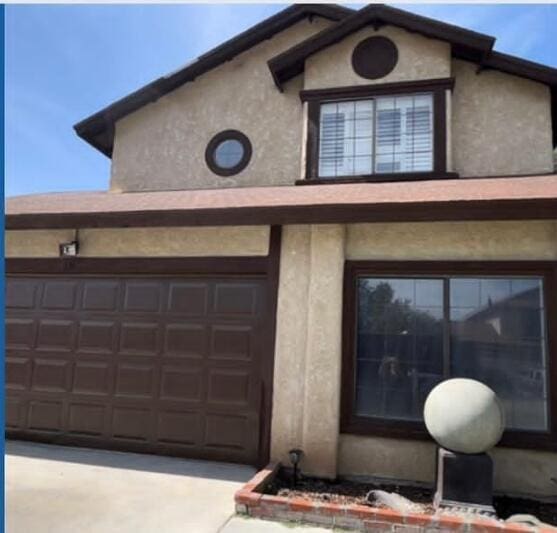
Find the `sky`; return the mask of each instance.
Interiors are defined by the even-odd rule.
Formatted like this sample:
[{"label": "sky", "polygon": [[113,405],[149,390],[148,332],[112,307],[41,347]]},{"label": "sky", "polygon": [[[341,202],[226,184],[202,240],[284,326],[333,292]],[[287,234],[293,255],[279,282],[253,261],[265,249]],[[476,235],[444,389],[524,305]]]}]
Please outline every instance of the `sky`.
[{"label": "sky", "polygon": [[[73,5],[6,5],[6,71],[5,100],[6,140],[5,151],[6,171],[5,196],[55,191],[100,190],[109,188],[110,160],[78,137],[73,130],[73,125],[109,104],[159,77],[179,68],[214,47],[284,8],[287,4],[271,4]],[[497,37],[495,49],[557,68],[557,4],[468,4],[391,4],[397,7]]]}]

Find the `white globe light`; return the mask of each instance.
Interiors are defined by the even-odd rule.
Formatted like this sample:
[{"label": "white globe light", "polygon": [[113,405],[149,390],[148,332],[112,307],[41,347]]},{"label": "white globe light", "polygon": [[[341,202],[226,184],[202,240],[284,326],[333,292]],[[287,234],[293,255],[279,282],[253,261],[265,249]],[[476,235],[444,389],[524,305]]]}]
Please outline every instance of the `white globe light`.
[{"label": "white globe light", "polygon": [[442,382],[431,391],[426,400],[424,408],[424,419],[428,431],[440,446],[454,452],[470,454],[483,453],[494,447],[500,441],[505,425],[503,408],[494,391],[484,384],[476,380],[460,378],[455,378]]}]

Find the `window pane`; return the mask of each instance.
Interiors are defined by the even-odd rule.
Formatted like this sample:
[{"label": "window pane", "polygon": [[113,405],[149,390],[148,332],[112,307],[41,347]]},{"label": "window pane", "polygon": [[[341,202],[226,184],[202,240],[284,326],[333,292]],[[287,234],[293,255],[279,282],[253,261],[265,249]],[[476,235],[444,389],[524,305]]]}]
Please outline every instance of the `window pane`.
[{"label": "window pane", "polygon": [[239,164],[244,154],[244,148],[240,141],[233,139],[229,139],[220,143],[217,147],[214,155],[216,164],[222,168],[232,168]]},{"label": "window pane", "polygon": [[546,364],[543,295],[542,279],[536,278],[506,279],[502,278],[464,278],[450,280],[451,356],[451,374],[456,377],[469,377],[485,383],[497,393],[505,406],[506,424],[508,428],[528,430],[544,430],[548,429],[547,412]]},{"label": "window pane", "polygon": [[[377,278],[365,277],[358,280],[356,359],[356,414],[360,416],[404,420],[422,420],[423,404],[431,389],[439,382],[450,377],[468,377],[485,383],[496,392],[504,405],[507,429],[542,431],[548,430],[547,341],[542,277],[516,277],[450,278],[446,281],[430,278]],[[444,334],[450,335],[448,350],[444,353]],[[444,286],[449,288],[448,303],[444,301]]]},{"label": "window pane", "polygon": [[409,172],[431,171],[433,167],[433,100],[431,94],[380,98],[376,99],[377,113],[376,157],[375,168],[376,173]]},{"label": "window pane", "polygon": [[322,178],[342,176],[363,175],[368,175],[372,173],[373,130],[373,100],[363,100],[361,101],[350,101],[322,104],[320,110],[319,173]]},{"label": "window pane", "polygon": [[360,278],[358,286],[358,326],[357,341],[356,414],[364,416],[410,420],[421,420],[424,401],[432,387],[443,379],[443,281],[438,279],[424,279]]}]

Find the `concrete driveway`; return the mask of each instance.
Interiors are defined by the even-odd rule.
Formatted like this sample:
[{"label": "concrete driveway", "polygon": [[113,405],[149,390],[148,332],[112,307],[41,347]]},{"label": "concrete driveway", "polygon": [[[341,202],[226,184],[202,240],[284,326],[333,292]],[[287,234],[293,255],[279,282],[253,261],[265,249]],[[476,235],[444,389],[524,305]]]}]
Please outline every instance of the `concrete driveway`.
[{"label": "concrete driveway", "polygon": [[99,533],[127,532],[142,533],[217,533],[234,513],[233,495],[256,471],[246,466],[125,453],[65,447],[14,441],[7,441],[6,446],[6,530],[10,533]]}]

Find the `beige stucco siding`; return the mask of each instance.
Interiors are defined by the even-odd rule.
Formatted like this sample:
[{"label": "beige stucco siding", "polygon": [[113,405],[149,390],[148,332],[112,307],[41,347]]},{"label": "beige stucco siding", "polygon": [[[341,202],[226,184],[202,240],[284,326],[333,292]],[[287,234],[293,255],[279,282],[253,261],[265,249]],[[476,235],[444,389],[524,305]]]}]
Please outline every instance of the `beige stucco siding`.
[{"label": "beige stucco siding", "polygon": [[[416,33],[411,33],[403,29],[392,26],[385,26],[376,31],[371,27],[367,27],[346,37],[341,41],[309,57],[305,62],[304,89],[315,89],[344,86],[373,84],[420,80],[436,78],[448,78],[451,74],[451,57],[450,46],[446,43],[438,40],[430,39]],[[352,52],[359,42],[370,36],[386,36],[394,42],[398,50],[398,61],[393,71],[383,78],[372,80],[361,77],[353,71],[351,60]]]},{"label": "beige stucco siding", "polygon": [[[302,108],[298,93],[302,86],[302,76],[290,81],[281,94],[275,86],[267,65],[268,59],[326,27],[330,22],[316,16],[312,22],[308,20],[301,21],[286,30],[170,93],[154,103],[146,106],[117,122],[112,163],[111,190],[116,191],[182,189],[202,189],[241,186],[293,184],[300,174],[302,142]],[[217,133],[227,129],[241,130],[251,141],[253,154],[249,165],[239,174],[229,177],[217,176],[206,166],[205,149],[210,139]]]},{"label": "beige stucco siding", "polygon": [[[341,353],[340,336],[342,320],[342,263],[344,259],[399,260],[557,260],[557,221],[491,222],[360,224],[325,226],[320,231],[314,226],[286,226],[283,232],[277,320],[271,453],[272,459],[286,461],[288,449],[300,446],[306,453],[301,467],[307,472],[330,477],[335,468],[337,474],[375,476],[430,483],[434,475],[434,445],[428,442],[338,434],[341,385],[340,375]],[[494,450],[496,487],[498,491],[548,496],[556,492],[549,478],[557,471],[556,454],[531,450],[514,450],[502,448]],[[524,465],[526,481],[522,482],[516,470],[516,460]]]},{"label": "beige stucco siding", "polygon": [[341,365],[340,353],[341,343],[341,307],[330,303],[342,300],[342,277],[344,258],[344,240],[345,228],[341,225],[322,225],[318,226],[286,226],[283,230],[279,290],[277,310],[277,333],[274,380],[271,454],[274,459],[287,461],[287,451],[294,447],[303,448],[306,458],[304,468],[306,472],[335,478],[339,430],[339,413],[338,390],[333,391],[324,383],[339,384]]},{"label": "beige stucco siding", "polygon": [[[436,446],[433,442],[373,437],[366,437],[344,434],[340,436],[338,463],[338,474],[345,476],[370,476],[402,480],[409,480],[421,483],[433,483],[435,478],[435,460]],[[553,496],[556,492],[555,484],[551,479],[557,471],[557,453],[503,448],[497,448],[489,452],[494,461],[494,490],[508,494]]]},{"label": "beige stucco siding", "polygon": [[464,61],[452,60],[452,74],[456,79],[452,102],[453,169],[462,176],[486,176],[546,173],[553,171],[550,91],[548,87],[536,82],[492,70],[477,72],[477,65]]},{"label": "beige stucco siding", "polygon": [[[78,238],[80,246],[79,253],[80,257],[160,257],[164,256],[187,257],[212,256],[266,256],[269,248],[269,236],[270,230],[268,226],[242,226],[240,227],[195,227],[159,228],[83,229],[79,231]],[[59,243],[73,240],[75,236],[74,230],[12,230],[5,233],[5,253],[7,257],[54,257],[59,255]]]},{"label": "beige stucco siding", "polygon": [[368,259],[373,260],[467,260],[471,259],[484,260],[557,260],[557,221],[493,221],[491,222],[458,222],[378,224],[355,224],[347,226],[346,247],[346,258],[350,260]]}]

